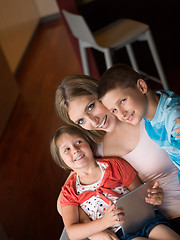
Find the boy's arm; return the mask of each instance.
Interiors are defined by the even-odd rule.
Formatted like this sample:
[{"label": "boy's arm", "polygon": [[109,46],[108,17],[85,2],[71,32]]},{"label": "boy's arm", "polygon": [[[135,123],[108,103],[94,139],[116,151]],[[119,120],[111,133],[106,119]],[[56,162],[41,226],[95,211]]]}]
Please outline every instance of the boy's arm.
[{"label": "boy's arm", "polygon": [[[159,182],[156,181],[153,187],[148,189],[148,194],[146,198],[145,197],[146,202],[154,205],[160,205],[162,204],[163,196],[163,191],[159,186]],[[141,182],[138,176],[136,174],[136,176],[131,184],[131,185],[127,188],[131,191],[141,185]]]},{"label": "boy's arm", "polygon": [[[176,121],[176,125],[174,131],[177,135],[178,133],[177,138],[180,138],[180,117],[178,118],[176,118],[175,121]],[[177,128],[176,129],[176,127],[177,127]]]},{"label": "boy's arm", "polygon": [[80,223],[79,220],[79,214],[78,207],[73,205],[64,207],[61,210],[62,215],[64,224],[69,237],[69,238],[73,240],[86,238],[98,233],[110,227],[111,226],[122,223],[120,220],[122,210],[118,209],[116,211],[114,204],[113,205],[110,201],[109,207],[106,211],[104,216],[102,218],[92,221],[85,223]]},{"label": "boy's arm", "polygon": [[178,105],[173,108],[174,109],[169,109],[169,110],[166,116],[165,121],[165,126],[168,136],[169,141],[173,144],[173,146],[179,150],[180,150],[180,138],[178,137],[180,134],[179,127],[180,129],[180,105]]}]

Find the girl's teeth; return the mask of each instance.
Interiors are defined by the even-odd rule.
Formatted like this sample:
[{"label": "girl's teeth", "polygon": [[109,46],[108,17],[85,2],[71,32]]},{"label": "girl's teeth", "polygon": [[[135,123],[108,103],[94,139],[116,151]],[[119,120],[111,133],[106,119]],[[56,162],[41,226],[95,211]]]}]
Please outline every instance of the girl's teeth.
[{"label": "girl's teeth", "polygon": [[82,153],[82,155],[75,159],[75,161],[76,161],[82,158],[84,155]]}]

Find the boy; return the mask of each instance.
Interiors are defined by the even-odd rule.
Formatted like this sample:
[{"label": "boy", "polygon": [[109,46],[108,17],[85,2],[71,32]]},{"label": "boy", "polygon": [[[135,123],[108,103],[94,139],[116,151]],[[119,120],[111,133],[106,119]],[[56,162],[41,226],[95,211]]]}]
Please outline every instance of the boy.
[{"label": "boy", "polygon": [[145,120],[145,127],[151,139],[158,143],[163,148],[167,151],[171,159],[177,167],[178,171],[179,183],[180,181],[180,138],[177,137],[178,118],[180,117],[180,97],[174,93],[166,90],[156,92],[151,90],[141,76],[130,67],[123,64],[117,64],[109,69],[102,75],[98,92],[99,97],[104,105],[121,121],[127,122],[133,125],[137,125],[143,117]]}]

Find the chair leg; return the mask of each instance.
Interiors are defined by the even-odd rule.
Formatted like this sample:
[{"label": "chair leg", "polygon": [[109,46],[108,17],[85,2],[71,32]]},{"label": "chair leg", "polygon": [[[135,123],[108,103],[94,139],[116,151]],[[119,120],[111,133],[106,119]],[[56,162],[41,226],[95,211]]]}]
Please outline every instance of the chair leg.
[{"label": "chair leg", "polygon": [[109,69],[113,64],[111,50],[107,48],[107,49],[104,50],[104,54],[105,58],[106,68]]},{"label": "chair leg", "polygon": [[87,52],[85,46],[84,48],[83,43],[79,38],[79,45],[81,58],[82,62],[83,70],[84,74],[89,75],[90,75],[90,72],[88,62]]},{"label": "chair leg", "polygon": [[146,38],[150,49],[151,51],[152,56],[154,60],[158,73],[164,89],[168,90],[169,89],[167,81],[161,64],[156,48],[153,38],[149,29],[148,31],[146,31],[147,38]]},{"label": "chair leg", "polygon": [[139,70],[138,66],[134,53],[132,46],[130,44],[126,44],[126,47],[125,45],[130,61],[132,66],[134,70],[138,72]]}]

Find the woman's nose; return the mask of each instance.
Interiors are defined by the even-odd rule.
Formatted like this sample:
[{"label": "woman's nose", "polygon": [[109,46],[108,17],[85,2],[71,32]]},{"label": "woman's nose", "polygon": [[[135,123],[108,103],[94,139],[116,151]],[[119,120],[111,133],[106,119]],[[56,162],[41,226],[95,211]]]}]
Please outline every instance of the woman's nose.
[{"label": "woman's nose", "polygon": [[99,121],[99,118],[97,116],[89,115],[89,118],[91,125],[96,126]]}]

